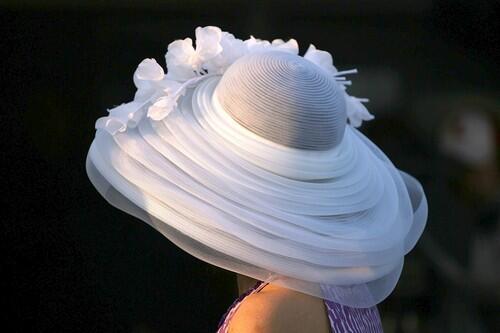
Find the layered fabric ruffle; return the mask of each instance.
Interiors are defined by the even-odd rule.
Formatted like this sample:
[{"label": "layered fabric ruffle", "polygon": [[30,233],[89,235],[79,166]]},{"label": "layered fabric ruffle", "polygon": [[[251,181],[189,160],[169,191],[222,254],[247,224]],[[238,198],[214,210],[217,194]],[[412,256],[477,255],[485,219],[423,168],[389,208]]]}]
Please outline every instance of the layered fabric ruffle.
[{"label": "layered fabric ruffle", "polygon": [[416,179],[396,168],[380,149],[355,128],[347,123],[343,139],[335,148],[325,151],[310,151],[286,147],[260,137],[239,124],[222,109],[214,90],[221,76],[206,78],[180,98],[178,109],[159,121],[144,117],[135,127],[112,135],[106,130],[98,129],[87,158],[88,175],[95,187],[111,204],[147,222],[188,253],[217,266],[249,276],[353,307],[370,307],[384,300],[397,284],[406,254],[412,249],[424,229],[427,217],[427,203],[422,187]]}]

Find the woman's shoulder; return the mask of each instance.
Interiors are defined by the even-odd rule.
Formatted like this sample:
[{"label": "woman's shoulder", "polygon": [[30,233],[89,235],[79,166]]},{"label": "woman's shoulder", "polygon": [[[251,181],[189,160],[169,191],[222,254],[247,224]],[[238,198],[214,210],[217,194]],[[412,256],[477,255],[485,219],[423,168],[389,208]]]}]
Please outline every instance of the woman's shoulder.
[{"label": "woman's shoulder", "polygon": [[231,319],[229,323],[229,333],[236,333],[242,332],[249,333],[264,333],[271,332],[276,333],[285,332],[289,333],[300,332],[307,332],[330,333],[330,329],[329,322],[325,307],[322,299],[270,284],[265,287],[257,293],[253,293],[244,299]]}]

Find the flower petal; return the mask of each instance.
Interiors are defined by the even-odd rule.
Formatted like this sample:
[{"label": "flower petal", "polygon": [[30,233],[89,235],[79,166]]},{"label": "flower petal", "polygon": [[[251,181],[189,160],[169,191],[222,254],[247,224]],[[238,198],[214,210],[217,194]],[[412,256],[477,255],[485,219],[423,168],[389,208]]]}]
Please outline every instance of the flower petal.
[{"label": "flower petal", "polygon": [[197,60],[202,63],[213,58],[218,55],[222,51],[222,47],[220,44],[222,33],[221,29],[217,27],[213,26],[207,26],[205,27],[197,27],[195,31],[196,39],[196,55],[198,58]]},{"label": "flower petal", "polygon": [[160,98],[152,105],[148,109],[147,116],[152,119],[157,121],[165,118],[171,112],[175,109],[179,95],[174,95],[170,96],[164,96]]},{"label": "flower petal", "polygon": [[333,59],[330,53],[326,51],[319,50],[311,43],[309,47],[304,56],[304,58],[312,62],[322,68],[333,74],[337,72],[337,70],[333,64]]},{"label": "flower petal", "polygon": [[364,106],[358,98],[351,96],[346,93],[345,95],[346,101],[346,109],[347,115],[349,122],[353,127],[358,127],[362,125],[362,121],[368,121],[374,119],[373,115],[369,113],[368,109]]},{"label": "flower petal", "polygon": [[196,61],[196,53],[192,45],[192,41],[189,37],[183,40],[177,40],[170,43],[165,57],[168,70],[166,76],[169,79],[179,81],[185,81],[195,76],[193,63]]},{"label": "flower petal", "polygon": [[162,67],[158,64],[156,60],[151,58],[146,58],[139,64],[134,74],[133,78],[136,85],[138,88],[142,82],[157,81],[162,80],[164,76],[164,72]]},{"label": "flower petal", "polygon": [[132,128],[137,126],[140,121],[143,117],[144,113],[143,107],[144,103],[133,101],[134,102],[124,103],[114,108],[109,110],[109,116],[100,118],[96,122],[96,128],[102,128],[109,132],[112,135],[119,131],[119,132],[123,132],[128,128]]},{"label": "flower petal", "polygon": [[136,101],[144,101],[150,98],[155,92],[158,88],[157,86],[160,81],[165,77],[164,72],[162,67],[157,63],[155,59],[144,59],[138,66],[133,76],[133,80],[135,85],[137,89],[134,99]]},{"label": "flower petal", "polygon": [[276,49],[288,52],[297,55],[299,51],[299,47],[297,41],[294,39],[289,39],[286,43],[282,40],[280,39],[277,39],[273,40],[272,44]]},{"label": "flower petal", "polygon": [[269,41],[265,40],[258,39],[251,35],[249,39],[245,40],[244,43],[246,46],[249,52],[259,52],[269,50],[271,46],[271,44]]},{"label": "flower petal", "polygon": [[95,127],[97,129],[102,129],[108,132],[109,134],[114,135],[119,132],[122,132],[126,130],[126,124],[125,124],[118,119],[112,118],[107,116],[105,117],[101,117],[96,120]]},{"label": "flower petal", "polygon": [[223,50],[217,56],[204,63],[203,67],[207,69],[209,73],[221,74],[235,61],[247,53],[247,49],[246,46],[242,40],[236,38],[231,34],[227,32],[223,31],[221,37],[220,44]]}]

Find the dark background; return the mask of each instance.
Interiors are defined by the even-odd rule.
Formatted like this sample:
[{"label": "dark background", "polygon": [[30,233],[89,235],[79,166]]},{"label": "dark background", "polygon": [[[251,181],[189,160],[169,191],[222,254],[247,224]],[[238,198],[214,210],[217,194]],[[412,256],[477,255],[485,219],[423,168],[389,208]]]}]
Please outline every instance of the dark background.
[{"label": "dark background", "polygon": [[12,327],[6,331],[137,332],[215,332],[218,320],[237,295],[234,274],[211,266],[185,254],[149,226],[109,206],[92,187],[84,171],[86,152],[94,136],[94,120],[106,114],[106,109],[133,98],[132,74],[141,59],[155,57],[162,66],[168,43],[178,38],[193,37],[196,26],[215,25],[243,40],[252,35],[266,40],[296,38],[303,54],[310,42],[331,53],[339,70],[357,67],[360,73],[353,77],[353,95],[371,98],[368,107],[377,118],[361,128],[388,154],[397,166],[416,176],[423,184],[429,198],[430,216],[426,233],[414,251],[408,257],[401,281],[393,294],[380,307],[386,332],[500,332],[497,283],[481,289],[469,278],[471,246],[475,234],[492,234],[498,217],[498,196],[485,196],[462,181],[476,169],[463,166],[459,160],[445,157],[438,148],[440,129],[446,115],[463,106],[486,111],[497,126],[499,105],[499,3],[495,1],[204,1],[78,1],[0,1],[2,84],[1,134],[3,211],[2,228],[4,255],[2,262],[4,315],[3,326]]}]

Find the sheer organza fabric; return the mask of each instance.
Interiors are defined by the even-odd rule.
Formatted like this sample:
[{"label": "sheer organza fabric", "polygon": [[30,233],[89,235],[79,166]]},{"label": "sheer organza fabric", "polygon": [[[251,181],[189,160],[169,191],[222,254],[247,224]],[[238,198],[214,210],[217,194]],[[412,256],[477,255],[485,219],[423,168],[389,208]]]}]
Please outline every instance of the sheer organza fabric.
[{"label": "sheer organza fabric", "polygon": [[396,168],[380,149],[351,125],[347,125],[340,145],[326,151],[308,151],[283,146],[262,138],[237,123],[222,109],[214,91],[220,76],[205,78],[196,88],[190,88],[181,99],[178,109],[160,122],[145,118],[134,128],[112,135],[99,128],[87,156],[87,170],[90,179],[101,195],[113,205],[148,223],[185,251],[216,266],[353,307],[370,307],[384,300],[397,284],[403,265],[404,255],[412,249],[424,229],[427,217],[427,202],[422,188],[416,179]]}]

